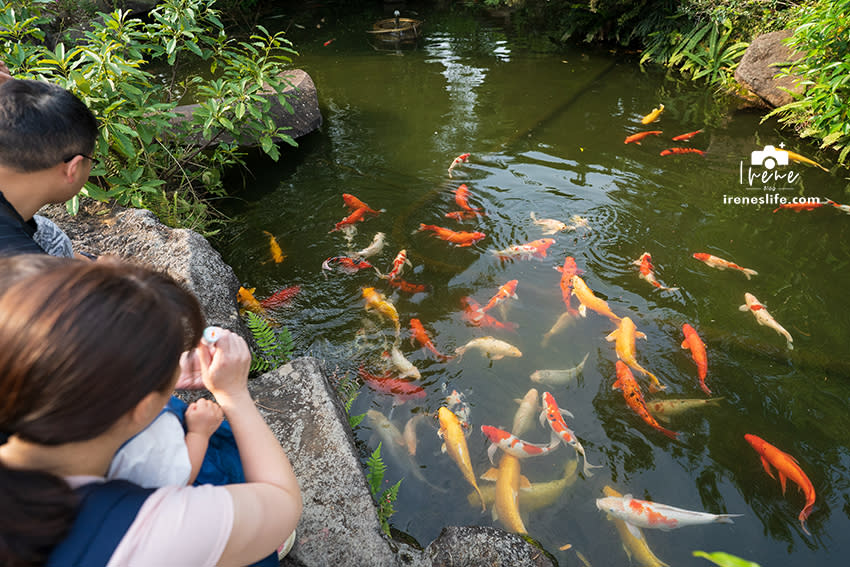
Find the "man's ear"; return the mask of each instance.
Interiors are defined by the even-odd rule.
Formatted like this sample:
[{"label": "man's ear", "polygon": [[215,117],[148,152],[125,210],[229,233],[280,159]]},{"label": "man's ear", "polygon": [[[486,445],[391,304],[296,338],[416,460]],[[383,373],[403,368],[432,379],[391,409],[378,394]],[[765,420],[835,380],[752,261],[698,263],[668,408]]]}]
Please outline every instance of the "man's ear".
[{"label": "man's ear", "polygon": [[63,176],[68,183],[75,183],[79,176],[81,171],[85,166],[84,162],[87,158],[81,155],[76,155],[69,161],[62,164],[62,170]]}]

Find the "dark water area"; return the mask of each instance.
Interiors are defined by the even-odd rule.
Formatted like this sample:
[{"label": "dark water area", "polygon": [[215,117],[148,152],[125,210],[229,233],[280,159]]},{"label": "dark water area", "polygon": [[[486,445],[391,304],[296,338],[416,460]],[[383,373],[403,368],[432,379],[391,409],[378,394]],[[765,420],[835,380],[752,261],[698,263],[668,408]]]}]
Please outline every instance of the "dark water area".
[{"label": "dark water area", "polygon": [[[547,505],[522,515],[527,531],[564,565],[581,565],[577,551],[593,565],[629,565],[614,526],[595,506],[605,484],[637,497],[702,512],[743,514],[732,524],[709,524],[670,531],[644,530],[649,547],[671,566],[708,564],[691,556],[692,550],[727,551],[763,565],[845,565],[850,546],[841,536],[850,532],[850,364],[846,356],[850,330],[845,297],[850,261],[850,216],[831,206],[799,212],[728,202],[737,197],[819,197],[849,203],[847,174],[813,146],[698,86],[638,66],[634,57],[581,46],[560,54],[536,54],[495,23],[460,13],[420,13],[425,34],[413,49],[374,44],[365,31],[384,13],[349,15],[320,9],[261,23],[286,30],[300,53],[293,65],[307,71],[317,85],[324,124],[276,163],[252,159],[250,177],[231,181],[236,198],[221,207],[234,220],[214,244],[260,300],[286,286],[301,285],[298,297],[268,315],[292,331],[297,354],[320,357],[331,374],[356,378],[359,366],[379,374],[395,338],[392,324],[365,310],[361,289],[373,285],[397,307],[401,322],[400,352],[419,369],[426,397],[394,405],[394,399],[363,385],[350,413],[380,412],[401,429],[412,416],[434,414],[454,389],[470,404],[469,452],[476,476],[490,468],[482,424],[509,429],[521,398],[533,387],[553,394],[593,465],[601,465],[590,478],[582,475]],[[681,435],[672,441],[651,428],[627,407],[621,392],[613,389],[617,353],[606,337],[616,326],[592,310],[545,342],[544,337],[565,310],[556,269],[569,255],[574,257],[585,283],[620,316],[629,316],[647,337],[637,342],[637,360],[668,387],[663,393],[649,393],[649,380],[635,373],[647,401],[668,398],[705,399],[690,352],[681,348],[683,323],[693,325],[707,346],[708,384],[720,404],[691,410],[666,424]],[[447,525],[502,525],[466,498],[472,490],[456,464],[441,449],[434,419],[418,426],[418,446],[413,464],[402,447],[384,447],[387,486],[404,478],[391,524],[426,546]],[[366,247],[378,231],[386,234],[386,246],[369,260],[384,273],[402,248],[412,261],[402,278],[428,286],[427,293],[401,294],[369,269],[355,274],[321,273],[323,260]],[[743,436],[754,433],[795,457],[818,493],[805,535],[797,518],[805,499],[790,480],[785,495]],[[519,347],[523,357],[489,360],[474,350],[445,363],[409,341],[411,318],[419,318],[438,349],[450,354],[473,338],[491,335]],[[831,172],[793,162],[774,171],[794,174],[793,183],[747,182],[753,151],[780,145],[824,164]],[[588,226],[556,233],[545,258],[501,261],[491,252],[545,237],[529,215],[569,222],[577,214]],[[487,313],[517,325],[517,331],[470,326],[463,318],[462,297],[470,296],[483,306],[505,282],[517,279],[517,297]],[[522,473],[534,484],[559,479],[576,452],[564,445],[550,454],[522,461]],[[344,192],[386,211],[359,224],[349,243],[341,231],[329,232],[345,215]],[[474,246],[459,248],[416,229],[422,223],[487,234]],[[793,337],[794,350],[786,349],[784,338],[739,308],[749,291]],[[589,354],[580,379],[551,387],[530,381],[532,371],[573,367]],[[487,214],[461,223],[443,216],[457,209],[453,191],[463,182],[470,190],[470,203]],[[658,280],[678,291],[660,291],[641,279],[633,261],[650,251]],[[704,251],[759,272],[749,280],[739,271],[714,269],[692,258]],[[365,460],[381,439],[367,419],[354,431]],[[269,236],[272,232],[288,257],[281,264],[270,263]],[[550,433],[535,422],[523,439],[546,444]],[[666,108],[656,123],[642,125],[641,118],[662,102]],[[706,154],[658,155],[672,146],[698,148]],[[626,145],[625,137],[643,130],[663,132]],[[457,155],[472,154],[449,178],[447,167]],[[672,136],[703,129],[687,142],[672,142]],[[412,476],[413,465],[428,481]]]}]

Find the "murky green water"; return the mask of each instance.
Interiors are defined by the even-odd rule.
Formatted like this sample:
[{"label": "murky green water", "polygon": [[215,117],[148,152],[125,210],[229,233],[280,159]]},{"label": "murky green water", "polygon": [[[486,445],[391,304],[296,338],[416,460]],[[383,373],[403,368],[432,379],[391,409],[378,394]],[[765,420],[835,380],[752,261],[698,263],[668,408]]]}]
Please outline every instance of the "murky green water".
[{"label": "murky green water", "polygon": [[[330,371],[355,377],[360,364],[379,373],[383,339],[392,343],[392,326],[365,311],[360,288],[373,285],[388,295],[401,314],[403,354],[420,369],[427,397],[393,407],[393,399],[363,387],[351,413],[379,410],[401,428],[412,415],[436,412],[452,389],[463,393],[470,404],[473,430],[467,441],[477,475],[490,467],[480,425],[510,426],[520,398],[534,385],[528,377],[536,369],[570,367],[590,353],[580,381],[550,388],[593,463],[602,465],[591,478],[580,478],[551,504],[526,516],[525,527],[564,565],[578,565],[577,550],[594,565],[628,565],[615,528],[594,505],[606,483],[625,493],[687,509],[744,514],[733,523],[645,532],[651,549],[670,565],[707,564],[690,556],[691,550],[724,550],[766,565],[844,565],[850,546],[844,535],[850,531],[850,366],[846,359],[850,328],[845,299],[850,251],[850,216],[832,207],[798,213],[723,203],[723,196],[759,196],[740,184],[738,167],[748,168],[751,151],[779,144],[831,166],[830,159],[754,115],[717,104],[703,89],[639,71],[636,62],[589,50],[558,56],[528,54],[497,27],[461,16],[427,14],[424,40],[416,50],[378,51],[362,31],[372,22],[328,15],[296,20],[306,28],[289,27],[301,54],[296,65],[308,71],[318,87],[325,124],[278,164],[258,162],[240,201],[226,207],[236,222],[217,244],[242,280],[263,298],[288,285],[303,286],[294,302],[270,314],[293,332],[298,354],[322,357]],[[611,389],[617,355],[605,337],[615,327],[593,311],[542,346],[542,338],[564,310],[556,270],[567,256],[574,256],[586,283],[620,315],[629,315],[648,338],[638,343],[638,360],[669,386],[664,394],[649,395],[647,380],[637,377],[647,397],[703,398],[689,353],[680,349],[683,322],[694,326],[708,345],[708,387],[724,399],[719,406],[694,410],[669,424],[681,437],[673,442],[649,428],[627,407],[620,392]],[[427,545],[445,525],[493,524],[490,514],[466,503],[469,487],[454,462],[441,452],[435,428],[421,425],[416,461],[434,491],[385,451],[389,483],[404,477],[392,525]],[[359,225],[351,247],[364,248],[378,230],[387,234],[385,250],[369,260],[385,273],[399,250],[406,249],[413,264],[403,278],[430,286],[426,294],[399,294],[370,272],[321,274],[324,259],[347,252],[344,234],[328,231],[347,214],[340,195],[350,193],[386,212]],[[817,500],[806,537],[796,519],[805,501],[791,482],[786,493],[763,471],[757,454],[743,439],[754,433],[796,457],[816,488]],[[439,350],[447,352],[489,333],[522,349],[522,358],[490,361],[474,351],[446,363],[408,342],[410,318],[420,318]],[[543,237],[529,217],[531,213],[568,222],[572,214],[587,218],[590,229],[558,233],[546,259],[500,262],[489,251]],[[461,297],[471,296],[483,304],[511,279],[518,279],[517,299],[490,314],[519,325],[516,332],[470,326],[463,321]],[[829,173],[793,162],[788,168],[801,176],[783,196],[807,195],[849,202],[845,171]],[[523,462],[522,471],[533,483],[557,479],[575,451],[562,447],[552,454]],[[738,310],[747,291],[757,296],[795,339],[792,353],[778,334]],[[469,248],[455,248],[416,229],[420,222],[487,233],[486,239]],[[462,182],[470,188],[472,205],[485,209],[487,216],[460,224],[443,216],[456,208],[452,191]],[[739,272],[714,270],[691,257],[694,252],[708,252],[760,272],[750,282]],[[640,279],[633,263],[645,250],[651,253],[659,281],[680,291],[661,292]],[[288,256],[282,264],[271,263],[265,230],[274,234]],[[366,421],[355,432],[365,454],[379,443]],[[685,144],[706,151],[705,155],[659,156],[661,149]],[[639,145],[622,143],[627,135],[647,129],[664,131]],[[645,128],[639,119],[661,102],[666,108],[659,121]],[[448,163],[465,151],[471,159],[448,179]],[[523,437],[532,442],[547,442],[547,431],[537,426]],[[681,144],[670,137],[702,128],[706,131]]]}]

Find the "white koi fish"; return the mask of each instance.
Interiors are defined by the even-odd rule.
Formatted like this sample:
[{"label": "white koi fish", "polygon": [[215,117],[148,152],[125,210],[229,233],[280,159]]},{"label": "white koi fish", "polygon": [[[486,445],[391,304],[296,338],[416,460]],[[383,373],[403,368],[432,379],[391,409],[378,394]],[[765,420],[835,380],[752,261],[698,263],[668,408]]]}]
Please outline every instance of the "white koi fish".
[{"label": "white koi fish", "polygon": [[579,364],[575,367],[564,369],[551,369],[537,370],[530,375],[530,379],[534,382],[550,385],[563,385],[568,383],[577,378],[580,373],[582,372],[590,353],[587,353]]},{"label": "white koi fish", "polygon": [[513,245],[501,250],[491,250],[491,253],[501,260],[515,259],[524,260],[535,258],[545,258],[547,255],[547,251],[550,246],[556,242],[551,238],[542,238],[522,244]]},{"label": "white koi fish", "polygon": [[537,388],[530,388],[522,400],[514,400],[519,403],[519,407],[514,417],[511,429],[511,433],[516,436],[522,436],[532,428],[534,424],[540,408],[538,403],[539,395]]},{"label": "white koi fish", "polygon": [[793,339],[788,331],[777,322],[768,312],[764,305],[760,303],[756,297],[749,293],[745,293],[745,304],[739,307],[739,311],[751,311],[755,317],[759,325],[766,326],[773,329],[787,340],[787,349],[793,350]]},{"label": "white koi fish", "polygon": [[[731,518],[741,516],[741,514],[714,514],[687,510],[649,501],[634,499],[629,493],[622,497],[616,497],[610,496],[596,500],[597,508],[609,514],[613,517],[622,520],[632,527],[660,529],[666,531],[682,527],[712,523],[733,523]],[[633,531],[634,537],[640,537],[639,532]]]},{"label": "white koi fish", "polygon": [[550,235],[567,229],[567,225],[564,223],[555,219],[546,218],[538,219],[534,212],[530,212],[530,217],[535,224],[542,227],[544,235]]},{"label": "white koi fish", "polygon": [[409,377],[417,380],[421,378],[420,372],[416,366],[406,359],[399,349],[395,346],[393,346],[389,353],[385,352],[384,356],[389,358],[393,365],[399,372],[396,378],[405,378]]},{"label": "white koi fish", "polygon": [[547,347],[553,336],[562,332],[571,326],[576,322],[576,317],[568,311],[564,311],[559,317],[553,325],[543,336],[541,342],[542,347]]},{"label": "white koi fish", "polygon": [[385,234],[382,232],[377,232],[374,236],[372,242],[366,248],[354,253],[355,258],[366,258],[379,253],[383,249],[385,242]]},{"label": "white koi fish", "polygon": [[486,336],[470,340],[466,345],[455,348],[459,359],[468,350],[472,348],[480,349],[484,355],[493,360],[500,360],[506,356],[513,357],[521,357],[522,353],[518,348],[504,341],[495,338],[491,336]]}]

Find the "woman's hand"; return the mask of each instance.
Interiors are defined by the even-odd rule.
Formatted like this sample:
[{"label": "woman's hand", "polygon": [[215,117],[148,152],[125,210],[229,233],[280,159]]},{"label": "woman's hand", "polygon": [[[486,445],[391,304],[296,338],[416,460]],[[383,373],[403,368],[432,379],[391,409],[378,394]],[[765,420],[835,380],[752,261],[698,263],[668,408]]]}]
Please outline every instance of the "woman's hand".
[{"label": "woman's hand", "polygon": [[195,349],[197,359],[200,367],[203,383],[210,392],[217,398],[221,395],[230,396],[247,392],[247,379],[251,361],[251,354],[247,343],[238,335],[222,328],[220,336],[214,345],[208,345],[203,342]]}]

